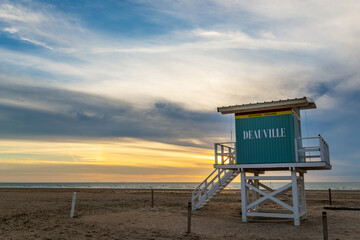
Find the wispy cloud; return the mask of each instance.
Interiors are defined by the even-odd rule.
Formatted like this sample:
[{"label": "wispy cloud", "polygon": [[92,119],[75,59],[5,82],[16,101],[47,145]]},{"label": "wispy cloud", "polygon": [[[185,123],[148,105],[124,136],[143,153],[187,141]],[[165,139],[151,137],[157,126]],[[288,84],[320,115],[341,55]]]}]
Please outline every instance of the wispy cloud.
[{"label": "wispy cloud", "polygon": [[0,9],[0,18],[4,19],[6,21],[12,21],[30,23],[37,23],[43,20],[44,20],[43,16],[35,13],[26,8],[21,7],[21,5],[13,5],[9,3],[2,3]]},{"label": "wispy cloud", "polygon": [[41,46],[46,48],[52,50],[53,48],[46,45],[45,43],[34,40],[29,39],[25,37],[21,37],[20,35],[20,40],[25,41],[31,43],[35,45]]},{"label": "wispy cloud", "polygon": [[31,4],[23,4],[15,2],[9,2],[0,4],[0,20],[5,27],[3,31],[7,32],[13,35],[13,37],[23,41],[25,41],[51,49],[63,47],[68,47],[77,42],[73,40],[79,38],[84,30],[76,19],[68,15],[66,16],[60,13],[50,5],[43,4],[38,2],[31,2]]},{"label": "wispy cloud", "polygon": [[4,28],[3,30],[4,32],[15,33],[19,31],[15,28]]}]

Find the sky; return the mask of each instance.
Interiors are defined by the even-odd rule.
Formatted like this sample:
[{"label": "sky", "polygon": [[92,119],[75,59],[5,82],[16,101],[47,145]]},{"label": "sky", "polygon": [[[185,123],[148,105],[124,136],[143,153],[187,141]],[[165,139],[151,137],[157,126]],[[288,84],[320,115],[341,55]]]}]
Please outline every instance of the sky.
[{"label": "sky", "polygon": [[19,0],[12,1],[0,0],[0,182],[200,182],[212,171],[214,162],[213,149],[214,143],[234,140],[234,116],[217,114],[217,107],[308,96],[315,100],[318,109],[302,111],[302,136],[316,136],[320,133],[328,143],[333,167],[332,171],[309,171],[306,181],[360,181],[360,127],[360,14],[359,1],[207,1],[119,1]]}]

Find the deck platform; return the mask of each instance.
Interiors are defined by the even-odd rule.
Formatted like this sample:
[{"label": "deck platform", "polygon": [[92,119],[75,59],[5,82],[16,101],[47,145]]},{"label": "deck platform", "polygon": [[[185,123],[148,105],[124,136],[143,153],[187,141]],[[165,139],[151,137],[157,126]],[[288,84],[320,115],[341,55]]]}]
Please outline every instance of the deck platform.
[{"label": "deck platform", "polygon": [[317,162],[313,162],[291,163],[286,163],[252,164],[231,164],[233,165],[227,164],[228,165],[220,164],[214,164],[214,168],[217,169],[229,169],[236,170],[257,171],[279,171],[288,170],[292,169],[301,171],[312,170],[329,170],[333,167],[330,164],[324,161],[315,161]]}]

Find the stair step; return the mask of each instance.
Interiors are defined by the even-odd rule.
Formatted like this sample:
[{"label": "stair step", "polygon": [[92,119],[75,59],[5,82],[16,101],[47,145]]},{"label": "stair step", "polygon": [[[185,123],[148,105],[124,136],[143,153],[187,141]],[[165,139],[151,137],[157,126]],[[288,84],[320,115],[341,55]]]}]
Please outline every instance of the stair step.
[{"label": "stair step", "polygon": [[[202,195],[198,197],[197,205],[193,204],[195,210],[204,208],[204,207],[207,203],[224,189],[239,173],[239,171],[230,170],[226,170],[226,171],[222,173],[225,173],[217,182],[212,184],[209,188],[205,189],[205,187],[198,191],[204,191],[204,193],[199,195]],[[219,178],[219,177],[218,173],[217,175],[212,178],[214,179]],[[213,192],[212,193],[212,194],[209,193]]]}]

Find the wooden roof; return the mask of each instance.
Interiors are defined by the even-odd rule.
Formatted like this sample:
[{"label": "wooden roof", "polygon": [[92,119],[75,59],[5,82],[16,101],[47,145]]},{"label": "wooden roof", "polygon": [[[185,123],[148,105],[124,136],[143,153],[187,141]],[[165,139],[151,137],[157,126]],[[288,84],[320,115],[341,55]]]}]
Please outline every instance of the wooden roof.
[{"label": "wooden roof", "polygon": [[313,99],[308,97],[305,97],[301,98],[296,98],[292,99],[282,100],[267,102],[249,103],[249,104],[238,105],[218,107],[217,111],[223,114],[240,113],[256,112],[261,111],[274,110],[288,108],[297,107],[301,110],[306,109],[312,109],[316,108],[316,105]]}]

